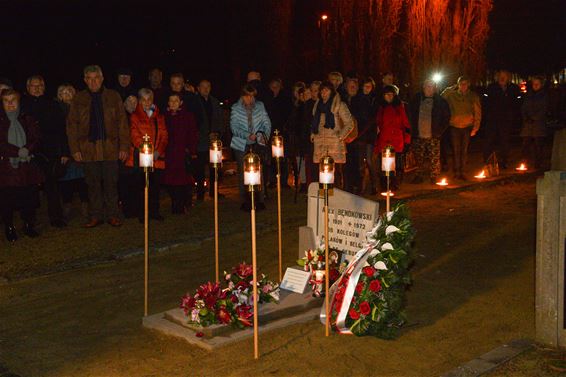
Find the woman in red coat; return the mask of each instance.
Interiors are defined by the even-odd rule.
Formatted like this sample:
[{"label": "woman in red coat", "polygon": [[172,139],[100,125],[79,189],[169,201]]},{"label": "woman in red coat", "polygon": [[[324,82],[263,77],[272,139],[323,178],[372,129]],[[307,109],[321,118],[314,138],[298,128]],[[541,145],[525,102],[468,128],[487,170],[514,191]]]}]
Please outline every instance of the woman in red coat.
[{"label": "woman in red coat", "polygon": [[5,227],[6,238],[10,242],[15,242],[18,237],[13,222],[13,214],[15,210],[20,210],[24,225],[24,234],[30,237],[37,237],[38,233],[34,230],[35,211],[39,204],[39,195],[38,186],[42,181],[42,176],[40,170],[32,161],[34,154],[39,148],[39,130],[37,122],[30,116],[20,112],[20,94],[12,89],[4,89],[1,94],[2,104],[2,110],[0,110],[0,211]]},{"label": "woman in red coat", "polygon": [[[380,161],[382,150],[387,146],[392,146],[396,154],[396,169],[395,174],[392,179],[392,188],[398,191],[403,172],[403,155],[411,141],[410,134],[410,124],[407,117],[404,105],[398,97],[398,89],[392,85],[387,85],[382,89],[383,96],[383,100],[378,110],[376,119],[378,136],[375,142],[374,155]],[[382,189],[386,187],[385,178],[382,173],[381,182]]]},{"label": "woman in red coat", "polygon": [[197,153],[198,135],[198,130],[195,116],[184,108],[182,99],[180,95],[176,93],[171,93],[168,99],[168,108],[165,115],[165,119],[170,141],[167,146],[165,165],[162,183],[168,186],[168,190],[171,197],[172,209],[172,214],[181,214],[185,213],[192,203],[192,190],[194,183],[192,172],[188,171],[186,162],[196,158]]},{"label": "woman in red coat", "polygon": [[[125,165],[134,168],[139,168],[139,156],[137,152],[140,148],[143,141],[143,136],[147,134],[149,136],[154,148],[154,168],[149,178],[149,217],[155,220],[164,220],[159,211],[159,197],[161,178],[161,172],[165,167],[165,153],[168,141],[168,135],[163,115],[159,114],[159,110],[154,103],[153,92],[149,89],[143,88],[138,91],[139,102],[135,112],[130,116],[130,132],[131,144],[129,158]],[[137,181],[136,195],[139,199],[135,201],[141,205],[137,211],[140,221],[143,221],[143,194],[143,190],[145,183],[143,174],[133,174],[131,177]]]}]

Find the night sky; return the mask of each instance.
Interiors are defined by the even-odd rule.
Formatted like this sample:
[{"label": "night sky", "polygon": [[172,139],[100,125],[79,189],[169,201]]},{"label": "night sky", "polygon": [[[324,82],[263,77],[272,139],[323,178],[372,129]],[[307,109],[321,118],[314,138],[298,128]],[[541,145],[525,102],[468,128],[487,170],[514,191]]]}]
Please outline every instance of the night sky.
[{"label": "night sky", "polygon": [[[248,69],[260,69],[267,77],[280,74],[272,71],[272,51],[276,44],[268,38],[270,24],[267,0],[161,1],[104,1],[56,0],[34,1],[19,0],[8,2],[2,1],[2,32],[0,36],[0,76],[10,77],[21,90],[27,76],[36,73],[44,75],[51,93],[60,82],[68,81],[80,86],[83,65],[97,63],[103,67],[108,84],[112,86],[115,70],[119,67],[129,67],[134,70],[136,85],[145,84],[148,68],[159,65],[168,73],[183,71],[193,82],[205,77],[212,80],[221,96],[232,95]],[[495,0],[490,20],[492,29],[487,51],[488,65],[492,68],[506,67],[520,73],[552,72],[566,66],[564,35],[565,29],[566,0]],[[294,20],[294,37],[297,47],[296,51],[312,49],[317,40],[316,18],[325,7],[325,0],[295,1]],[[288,80],[309,79],[313,77],[283,77]],[[295,71],[300,72],[302,67],[296,67]]]}]

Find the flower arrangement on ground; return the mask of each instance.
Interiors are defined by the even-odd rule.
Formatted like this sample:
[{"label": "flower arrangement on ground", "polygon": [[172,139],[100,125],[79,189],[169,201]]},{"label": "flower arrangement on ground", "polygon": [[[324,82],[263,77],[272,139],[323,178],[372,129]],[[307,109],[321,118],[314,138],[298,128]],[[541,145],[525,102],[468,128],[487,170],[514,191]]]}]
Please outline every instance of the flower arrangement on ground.
[{"label": "flower arrangement on ground", "polygon": [[[183,296],[180,305],[188,319],[189,323],[195,324],[205,327],[217,324],[230,325],[240,328],[253,326],[253,273],[252,266],[242,263],[232,269],[231,273],[224,273],[224,281],[227,287],[223,288],[220,283],[207,282],[199,287],[194,294],[187,294]],[[259,304],[279,301],[279,285],[270,281],[262,274],[257,282],[258,288],[258,298]]]},{"label": "flower arrangement on ground", "polygon": [[352,260],[332,290],[331,313],[332,323],[335,330],[341,333],[349,333],[357,335],[372,335],[386,339],[394,338],[406,320],[404,312],[405,302],[405,291],[410,282],[409,267],[412,260],[411,245],[414,234],[406,205],[398,204],[392,211],[382,216],[372,231],[367,234],[367,244]]},{"label": "flower arrangement on ground", "polygon": [[[323,287],[325,283],[325,279],[324,275],[325,271],[325,245],[323,240],[316,249],[309,249],[305,251],[305,256],[297,261],[298,265],[304,268],[305,271],[310,272],[311,276],[309,282],[313,292],[313,296],[318,297],[324,296],[324,292]],[[333,284],[340,276],[340,269],[345,267],[345,265],[339,265],[338,254],[334,253],[329,258],[330,261],[329,266],[330,284]]]}]

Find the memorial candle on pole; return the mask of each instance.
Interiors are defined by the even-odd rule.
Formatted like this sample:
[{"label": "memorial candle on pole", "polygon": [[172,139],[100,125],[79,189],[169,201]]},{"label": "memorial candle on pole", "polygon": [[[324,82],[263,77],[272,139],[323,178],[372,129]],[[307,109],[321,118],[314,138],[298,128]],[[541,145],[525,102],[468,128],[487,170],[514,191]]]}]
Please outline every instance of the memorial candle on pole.
[{"label": "memorial candle on pole", "polygon": [[245,155],[243,159],[244,181],[244,185],[248,186],[251,198],[251,226],[252,248],[253,289],[253,301],[254,319],[253,323],[254,329],[254,358],[259,359],[258,334],[258,304],[259,298],[257,290],[257,267],[256,246],[255,211],[255,203],[254,192],[256,191],[261,192],[261,162],[259,156],[252,152],[250,152]]},{"label": "memorial candle on pole", "polygon": [[395,164],[395,154],[394,150],[392,146],[386,146],[382,152],[382,171],[385,172],[386,177],[387,181],[386,202],[386,212],[390,212],[390,199],[391,195],[390,184],[390,178],[391,172],[394,172],[396,167]]},{"label": "memorial candle on pole", "polygon": [[329,218],[328,214],[329,208],[329,190],[332,189],[334,182],[334,176],[335,166],[334,161],[331,157],[327,155],[320,160],[319,167],[319,188],[323,190],[324,198],[324,229],[325,251],[325,311],[326,309],[325,318],[325,335],[329,337],[330,329],[330,320],[329,285],[329,225]]},{"label": "memorial candle on pole", "polygon": [[213,138],[210,143],[209,156],[210,163],[214,169],[214,217],[215,239],[215,279],[218,284],[219,281],[219,249],[218,214],[218,170],[222,163],[222,141],[216,138]]},{"label": "memorial candle on pole", "polygon": [[279,281],[282,281],[282,238],[281,215],[281,180],[280,165],[280,161],[284,156],[284,149],[283,138],[280,134],[278,130],[275,130],[274,135],[272,138],[272,157],[276,159],[277,173],[276,177],[277,179],[277,192],[278,214],[278,240],[279,262]]},{"label": "memorial candle on pole", "polygon": [[148,246],[149,242],[148,223],[148,202],[149,180],[149,173],[153,167],[154,150],[149,135],[145,134],[143,137],[143,141],[139,149],[139,164],[140,168],[143,168],[145,176],[144,201],[144,316],[148,316],[148,269],[149,259]]}]

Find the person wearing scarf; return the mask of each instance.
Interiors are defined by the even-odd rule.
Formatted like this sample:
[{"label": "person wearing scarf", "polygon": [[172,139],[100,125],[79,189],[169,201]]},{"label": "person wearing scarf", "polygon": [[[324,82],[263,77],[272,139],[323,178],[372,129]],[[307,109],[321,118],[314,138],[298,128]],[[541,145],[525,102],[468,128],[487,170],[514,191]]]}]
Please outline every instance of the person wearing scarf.
[{"label": "person wearing scarf", "polygon": [[[327,81],[320,84],[320,97],[315,103],[312,112],[313,116],[311,126],[311,140],[314,144],[313,153],[313,163],[317,165],[321,158],[327,155],[333,158],[337,166],[338,175],[342,177],[342,165],[346,163],[346,158],[347,152],[346,143],[349,135],[353,133],[357,132],[356,123],[350,112],[346,103],[342,102],[340,95],[336,91],[333,84]],[[341,188],[342,178],[335,180]]]},{"label": "person wearing scarf", "polygon": [[8,242],[15,242],[18,238],[13,219],[14,211],[19,210],[24,223],[23,232],[29,237],[34,238],[39,235],[34,228],[35,216],[35,211],[39,204],[39,195],[38,186],[42,181],[42,176],[38,167],[32,162],[33,154],[39,146],[39,130],[36,120],[20,111],[20,94],[11,88],[2,92],[2,101],[3,109],[0,113],[0,177],[0,211],[5,227],[5,234]]}]

